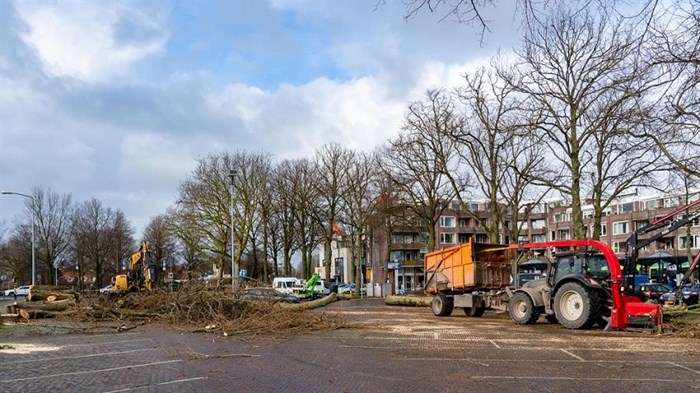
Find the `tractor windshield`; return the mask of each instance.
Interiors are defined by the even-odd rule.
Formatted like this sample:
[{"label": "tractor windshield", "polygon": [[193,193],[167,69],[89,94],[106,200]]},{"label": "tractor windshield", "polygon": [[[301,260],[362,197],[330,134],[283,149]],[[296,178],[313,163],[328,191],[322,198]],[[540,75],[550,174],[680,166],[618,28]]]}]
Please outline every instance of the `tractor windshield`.
[{"label": "tractor windshield", "polygon": [[585,269],[587,274],[591,277],[597,280],[604,280],[610,278],[610,272],[609,268],[608,263],[604,255],[600,254],[589,254],[586,259]]},{"label": "tractor windshield", "polygon": [[562,278],[568,275],[577,274],[585,274],[596,280],[604,280],[610,277],[610,273],[607,261],[602,254],[576,253],[578,254],[563,255],[558,257],[557,261],[555,277],[554,281],[557,282]]}]

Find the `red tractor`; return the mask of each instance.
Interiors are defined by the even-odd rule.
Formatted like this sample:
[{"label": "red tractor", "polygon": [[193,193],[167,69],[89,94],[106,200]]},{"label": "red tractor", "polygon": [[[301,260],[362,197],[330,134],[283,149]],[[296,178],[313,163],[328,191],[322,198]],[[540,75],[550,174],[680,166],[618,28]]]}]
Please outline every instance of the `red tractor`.
[{"label": "red tractor", "polygon": [[617,257],[609,246],[597,240],[570,240],[541,243],[530,243],[511,246],[520,249],[540,249],[546,247],[585,249],[582,251],[557,254],[556,261],[550,264],[545,278],[528,282],[511,293],[508,307],[511,318],[518,324],[533,324],[542,313],[551,322],[558,322],[565,327],[575,329],[589,327],[596,323],[608,323],[612,328],[623,329],[631,325],[659,326],[662,320],[661,305],[643,303],[639,297],[622,293],[622,271]]},{"label": "red tractor", "polygon": [[[597,323],[616,329],[624,329],[631,326],[653,327],[662,326],[662,310],[660,305],[644,303],[635,291],[634,284],[638,250],[661,237],[700,217],[700,212],[686,215],[674,221],[675,216],[700,204],[698,200],[674,211],[635,231],[629,239],[627,256],[624,261],[624,275],[618,258],[609,246],[597,240],[575,240],[520,244],[510,246],[518,250],[539,249],[552,247],[572,249],[576,251],[557,254],[554,262],[550,263],[546,277],[526,283],[521,287],[511,291],[508,309],[511,317],[517,324],[533,324],[543,313],[549,322],[558,322],[565,327],[574,329],[585,328]],[[642,240],[637,239],[639,235],[653,232],[659,229],[663,231]],[[686,277],[690,274],[700,258],[700,253],[687,272]]]}]

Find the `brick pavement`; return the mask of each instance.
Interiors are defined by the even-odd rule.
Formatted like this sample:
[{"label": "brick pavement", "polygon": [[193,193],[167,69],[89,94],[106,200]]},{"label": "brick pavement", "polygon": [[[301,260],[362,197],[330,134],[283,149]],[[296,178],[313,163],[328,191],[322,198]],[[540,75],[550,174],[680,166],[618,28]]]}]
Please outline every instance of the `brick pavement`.
[{"label": "brick pavement", "polygon": [[120,333],[106,331],[77,334],[61,334],[61,328],[42,329],[37,327],[28,334],[14,334],[16,328],[0,331],[0,344],[10,344],[23,354],[0,350],[0,392],[410,392],[417,391],[462,392],[624,391],[645,392],[672,391],[687,392],[698,391],[700,384],[700,347],[698,340],[627,332],[572,331],[542,322],[532,326],[516,326],[504,315],[488,313],[482,318],[469,318],[456,312],[449,318],[435,318],[428,309],[387,307],[376,301],[334,303],[323,312],[338,312],[356,328],[287,337],[227,337],[179,331],[169,327],[151,325]]}]

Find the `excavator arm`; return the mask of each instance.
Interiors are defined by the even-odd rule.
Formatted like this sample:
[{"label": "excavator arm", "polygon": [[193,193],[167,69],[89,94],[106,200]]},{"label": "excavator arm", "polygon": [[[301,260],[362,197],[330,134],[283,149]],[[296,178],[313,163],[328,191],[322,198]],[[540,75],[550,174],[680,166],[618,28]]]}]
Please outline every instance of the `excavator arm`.
[{"label": "excavator arm", "polygon": [[[696,206],[700,206],[700,199],[679,208],[664,216],[655,220],[647,225],[634,231],[627,241],[627,257],[624,263],[624,288],[626,293],[633,294],[636,268],[638,260],[638,251],[642,248],[697,219],[700,218],[700,210],[686,215],[679,219],[674,220],[675,216]],[[647,238],[639,240],[639,236],[656,231],[661,230]]]}]

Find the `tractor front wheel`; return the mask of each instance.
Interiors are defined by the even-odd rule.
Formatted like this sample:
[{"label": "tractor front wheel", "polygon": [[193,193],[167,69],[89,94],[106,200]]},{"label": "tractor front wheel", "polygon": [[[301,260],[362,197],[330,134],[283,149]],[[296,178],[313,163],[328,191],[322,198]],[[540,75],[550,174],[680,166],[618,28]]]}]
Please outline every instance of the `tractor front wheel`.
[{"label": "tractor front wheel", "polygon": [[536,311],[532,300],[528,294],[524,292],[517,292],[510,298],[508,310],[512,320],[519,324],[534,324],[539,317],[539,313]]}]

